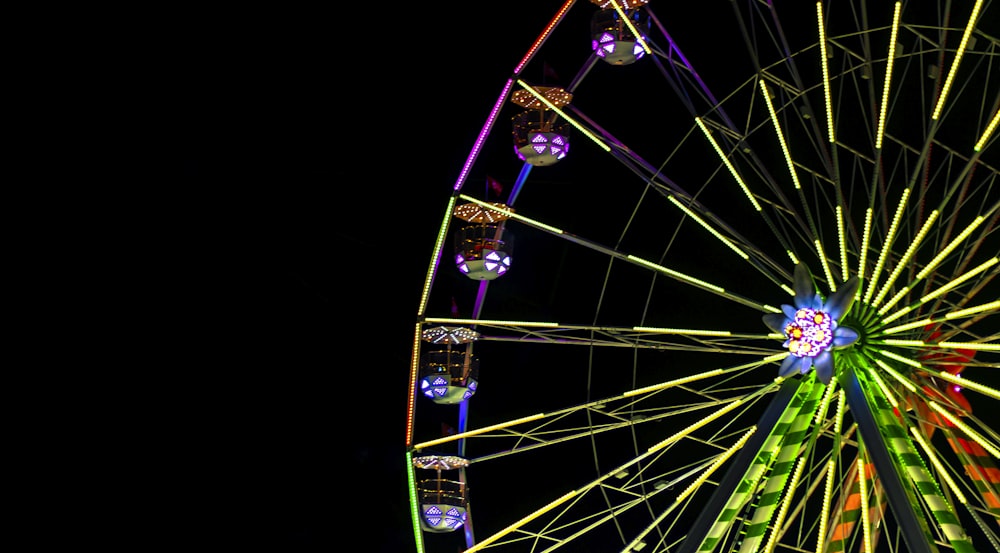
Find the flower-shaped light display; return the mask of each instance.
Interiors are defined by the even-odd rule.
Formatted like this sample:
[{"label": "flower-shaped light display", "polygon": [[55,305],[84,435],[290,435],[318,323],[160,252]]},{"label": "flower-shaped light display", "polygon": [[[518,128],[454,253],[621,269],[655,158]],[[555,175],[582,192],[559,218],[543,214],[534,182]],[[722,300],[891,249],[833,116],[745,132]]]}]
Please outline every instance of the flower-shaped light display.
[{"label": "flower-shaped light display", "polygon": [[857,277],[852,277],[824,301],[816,289],[811,275],[805,265],[801,263],[796,266],[794,273],[795,305],[782,304],[782,313],[771,313],[763,316],[763,323],[773,331],[783,333],[786,339],[783,345],[791,353],[782,363],[778,371],[781,377],[788,377],[797,369],[801,374],[805,374],[814,366],[818,377],[823,383],[829,383],[834,373],[834,358],[831,350],[848,346],[857,341],[859,334],[851,328],[840,326],[838,322],[850,309],[854,301],[859,284]]}]

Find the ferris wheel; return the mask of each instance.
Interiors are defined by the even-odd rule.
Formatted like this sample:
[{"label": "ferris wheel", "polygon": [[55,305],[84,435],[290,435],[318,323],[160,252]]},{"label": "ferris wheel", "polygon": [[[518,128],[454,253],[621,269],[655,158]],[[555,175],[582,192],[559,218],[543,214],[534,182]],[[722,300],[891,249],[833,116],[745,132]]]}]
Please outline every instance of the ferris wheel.
[{"label": "ferris wheel", "polygon": [[417,311],[407,399],[406,466],[415,551],[576,552],[816,551],[1000,551],[1000,315],[1000,143],[1000,9],[989,1],[891,2],[706,2],[690,5],[642,0],[545,3],[553,14],[502,86],[443,210]]}]

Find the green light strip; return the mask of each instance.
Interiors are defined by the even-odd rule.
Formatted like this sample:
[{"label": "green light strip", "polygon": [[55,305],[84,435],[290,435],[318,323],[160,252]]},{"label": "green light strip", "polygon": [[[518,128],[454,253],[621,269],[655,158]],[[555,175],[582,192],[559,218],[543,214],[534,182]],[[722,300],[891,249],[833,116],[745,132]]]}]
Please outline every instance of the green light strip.
[{"label": "green light strip", "polygon": [[411,520],[413,527],[417,553],[423,553],[424,549],[423,535],[423,531],[419,517],[421,512],[416,484],[412,459],[412,453],[406,451],[405,458],[405,465],[407,468],[407,480],[410,506]]},{"label": "green light strip", "polygon": [[791,502],[794,497],[794,491],[798,484],[805,465],[806,458],[801,456],[798,460],[791,480],[782,503],[767,545],[764,552],[769,553],[773,552],[779,537],[779,531],[784,522],[786,516]]},{"label": "green light strip", "polygon": [[[697,551],[702,552],[714,551],[719,542],[732,526],[737,516],[746,504],[750,501],[773,460],[774,455],[788,431],[790,425],[799,415],[806,396],[802,391],[803,387],[811,391],[812,386],[806,386],[805,381],[782,412],[773,430],[760,446],[751,465],[747,469],[735,491],[717,515],[716,519]],[[816,372],[812,371],[806,378],[814,380]]]},{"label": "green light strip", "polygon": [[[950,503],[944,496],[936,478],[931,474],[909,437],[904,420],[897,416],[894,409],[878,388],[870,385],[870,371],[857,371],[857,375],[863,392],[878,426],[878,433],[887,448],[893,455],[900,469],[898,473],[901,480],[906,479],[912,483],[912,490],[921,496],[921,504],[928,508],[937,524],[937,528],[947,539],[956,552],[971,552],[975,551]],[[926,528],[928,543],[933,542],[934,536]]]},{"label": "green light strip", "polygon": [[[793,469],[800,471],[804,456],[800,457],[800,451],[809,434],[810,423],[822,405],[821,394],[827,386],[813,379],[811,386],[805,383],[799,390],[801,397],[800,407],[797,415],[786,427],[776,428],[775,432],[782,431],[784,435],[758,500],[750,522],[746,525],[744,542],[740,550],[755,551],[765,536],[782,496],[782,491],[786,490],[785,501],[781,503],[783,510],[797,483],[795,478],[788,482]],[[774,522],[770,540],[766,550],[772,549],[782,523],[783,515],[780,511]],[[795,465],[797,458],[800,464],[798,470]]]},{"label": "green light strip", "polygon": [[935,452],[923,438],[920,434],[916,427],[909,427],[910,433],[943,479],[955,495],[964,506],[969,504],[964,494],[951,477],[948,471]]}]

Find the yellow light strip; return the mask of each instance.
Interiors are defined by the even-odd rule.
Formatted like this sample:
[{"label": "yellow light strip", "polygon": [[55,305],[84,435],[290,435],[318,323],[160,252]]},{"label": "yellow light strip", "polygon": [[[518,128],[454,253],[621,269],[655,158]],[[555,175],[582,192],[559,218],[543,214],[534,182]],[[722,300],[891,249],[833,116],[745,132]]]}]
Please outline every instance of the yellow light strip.
[{"label": "yellow light strip", "polygon": [[911,192],[911,188],[907,187],[902,194],[884,243],[882,244],[881,251],[871,278],[869,282],[869,286],[864,301],[867,303],[873,295],[878,276],[882,269],[889,251],[894,240],[899,221],[901,217],[909,196]]},{"label": "yellow light strip", "polygon": [[873,371],[869,371],[869,376],[875,381],[877,385],[881,390],[883,394],[887,399],[893,407],[898,409],[899,405],[895,398],[893,394],[882,379],[877,373]]},{"label": "yellow light strip", "polygon": [[430,266],[427,272],[418,307],[418,315],[424,315],[429,297],[431,284],[436,273],[437,263],[441,251],[448,237],[448,223],[453,216],[454,207],[457,200],[453,195],[449,200],[442,223],[439,227],[439,233],[435,240],[434,248],[434,252]]},{"label": "yellow light strip", "polygon": [[889,102],[889,94],[892,71],[894,61],[901,6],[901,2],[896,2],[894,8],[894,12],[890,39],[889,52],[887,61],[886,74],[884,85],[882,101],[878,123],[875,146],[876,150],[881,150],[887,106]]},{"label": "yellow light strip", "polygon": [[722,161],[736,181],[745,195],[750,201],[756,211],[761,212],[762,208],[753,195],[743,180],[713,137],[708,129],[699,117],[695,117],[695,121],[719,156]]},{"label": "yellow light strip", "polygon": [[[648,393],[659,390],[665,389],[710,377],[719,375],[725,373],[721,368],[708,371],[658,384],[644,387],[625,392],[621,397],[629,397]],[[759,365],[759,363],[749,364],[752,365]]]},{"label": "yellow light strip", "polygon": [[619,15],[622,21],[624,21],[626,25],[632,33],[636,40],[643,48],[646,54],[651,54],[652,52],[638,31],[633,25],[629,17],[624,12],[616,0],[611,0],[612,5]]},{"label": "yellow light strip", "polygon": [[738,255],[745,260],[749,260],[749,255],[747,254],[727,238],[719,233],[698,215],[682,204],[672,196],[668,196],[668,200],[680,209],[686,214],[693,219],[714,236]]},{"label": "yellow light strip", "polygon": [[[915,253],[918,246],[923,240],[940,214],[938,210],[933,210],[929,215],[923,226],[918,232],[903,255],[897,262],[896,266],[876,296],[872,306],[877,307],[884,298],[904,268],[908,266],[909,261]],[[878,313],[883,314],[883,310]]]},{"label": "yellow light strip", "polygon": [[840,261],[842,272],[842,280],[847,281],[849,277],[849,271],[847,261],[846,238],[844,224],[844,217],[842,207],[839,203],[836,207],[838,241],[840,252]]},{"label": "yellow light strip", "polygon": [[836,291],[836,282],[835,282],[826,256],[822,246],[819,240],[815,238],[814,245],[821,262],[831,293]]},{"label": "yellow light strip", "polygon": [[843,424],[845,401],[846,399],[844,391],[842,389],[838,391],[838,399],[836,415],[834,426],[835,434],[837,436],[841,436]]},{"label": "yellow light strip", "polygon": [[486,547],[506,535],[516,530],[522,526],[571,499],[581,492],[574,490],[553,501],[540,509],[510,525],[489,537],[477,543],[471,547],[465,550],[465,553],[473,553]]},{"label": "yellow light strip", "polygon": [[876,364],[911,392],[916,393],[917,389],[915,385],[908,379],[894,369],[881,359],[875,359]]},{"label": "yellow light strip", "polygon": [[861,503],[861,513],[863,532],[864,549],[866,553],[871,553],[871,531],[868,511],[869,511],[868,485],[866,473],[864,469],[864,456],[862,451],[858,458],[856,463],[860,487]]},{"label": "yellow light strip", "polygon": [[555,112],[561,117],[572,125],[605,151],[610,152],[611,148],[604,143],[587,129],[570,117],[557,106],[540,94],[532,87],[518,78],[517,83],[543,103],[550,109]]},{"label": "yellow light strip", "polygon": [[953,375],[946,371],[938,371],[935,376],[959,386],[973,390],[996,399],[1000,400],[1000,391],[971,380]]},{"label": "yellow light strip", "polygon": [[982,216],[978,216],[960,233],[936,256],[932,259],[924,269],[917,273],[914,280],[921,280],[937,268],[940,263],[986,219]]},{"label": "yellow light strip", "polygon": [[905,286],[892,298],[878,311],[878,315],[882,315],[890,309],[900,301],[914,288],[915,282]]},{"label": "yellow light strip", "polygon": [[938,322],[929,318],[924,319],[882,330],[882,334],[892,334],[915,328],[922,327]]},{"label": "yellow light strip", "polygon": [[421,325],[418,321],[415,325],[414,340],[411,352],[411,358],[409,392],[409,399],[407,405],[406,441],[407,447],[412,443],[414,427],[413,429],[416,398],[417,396],[417,384],[420,367]]},{"label": "yellow light strip", "polygon": [[502,214],[508,218],[518,220],[548,231],[554,234],[561,235],[566,233],[562,230],[545,224],[533,219],[520,215],[509,209],[502,208],[490,203],[460,193],[459,198],[481,206],[488,210]]},{"label": "yellow light strip", "polygon": [[[867,258],[867,254],[870,242],[871,230],[871,224],[873,213],[872,208],[866,209],[862,242],[859,261],[858,278],[863,281],[865,273],[865,266]],[[858,293],[859,298],[862,290],[859,286]]]},{"label": "yellow light strip", "polygon": [[912,359],[907,358],[887,350],[881,349],[876,349],[877,352],[884,356],[913,367],[919,369],[923,369],[923,365],[919,362]]},{"label": "yellow light strip", "polygon": [[818,409],[814,417],[814,425],[819,425],[825,417],[832,399],[832,395],[836,387],[834,379],[831,383],[826,385],[823,397],[821,400],[821,408]]},{"label": "yellow light strip", "polygon": [[452,324],[491,325],[495,325],[517,326],[539,328],[558,328],[560,323],[550,322],[520,321],[506,320],[473,319],[453,318],[445,318],[427,317],[424,322],[433,323]]},{"label": "yellow light strip", "polygon": [[995,257],[990,259],[964,274],[954,279],[935,291],[921,298],[921,304],[937,297],[952,289],[976,275],[984,271],[994,265],[1000,262],[1000,258]]},{"label": "yellow light strip", "polygon": [[761,363],[766,363],[779,361],[783,360],[790,355],[790,351],[785,351],[780,353],[765,357],[761,361]]},{"label": "yellow light strip", "polygon": [[956,56],[951,67],[940,95],[936,106],[932,114],[932,120],[937,120],[950,90],[960,62],[965,51],[968,41],[977,19],[982,4],[982,0],[977,0],[967,23],[959,46],[956,52]]},{"label": "yellow light strip", "polygon": [[980,152],[985,144],[997,127],[1000,122],[1000,110],[994,116],[982,135],[975,145],[973,151]]},{"label": "yellow light strip", "polygon": [[980,445],[995,457],[1000,458],[1000,451],[994,445],[989,442],[964,422],[937,403],[931,400],[927,400],[927,404],[933,409],[950,421],[950,422],[964,431],[968,437],[972,439]]},{"label": "yellow light strip", "polygon": [[691,329],[669,328],[661,327],[632,327],[633,331],[643,332],[647,332],[665,334],[675,334],[701,336],[707,336],[728,337],[733,335],[730,331],[701,330]]},{"label": "yellow light strip", "polygon": [[821,61],[822,73],[824,91],[824,100],[826,113],[828,136],[829,142],[834,145],[835,142],[834,123],[832,109],[831,91],[829,77],[827,44],[823,19],[822,2],[817,2],[816,5]]},{"label": "yellow light strip", "polygon": [[896,320],[917,307],[916,305],[910,305],[903,308],[891,315],[883,318],[881,321],[884,324],[886,324]]},{"label": "yellow light strip", "polygon": [[675,503],[679,503],[688,496],[710,477],[718,468],[734,454],[742,448],[749,439],[757,430],[757,426],[753,426],[731,447],[722,454],[697,478],[680,494],[675,498]]},{"label": "yellow light strip", "polygon": [[793,266],[798,264],[799,262],[798,258],[795,255],[792,251],[786,249],[786,253],[789,257],[791,261]]},{"label": "yellow light strip", "polygon": [[969,504],[966,498],[932,448],[927,443],[916,428],[911,426],[909,430],[928,458],[933,466],[937,469],[937,473],[944,479],[951,490],[963,505]]},{"label": "yellow light strip", "polygon": [[731,411],[743,403],[743,398],[738,398],[705,418],[687,427],[679,432],[652,446],[648,450],[649,453],[656,451],[676,442],[677,441]]},{"label": "yellow light strip", "polygon": [[770,93],[765,81],[762,78],[759,82],[763,93],[763,97],[765,101],[781,147],[795,187],[797,190],[801,190],[801,188],[794,165],[779,123],[777,116],[770,98]]},{"label": "yellow light strip", "polygon": [[788,351],[783,353],[772,356],[756,361],[723,369],[715,369],[696,374],[662,383],[648,386],[626,392],[621,396],[624,398],[639,395],[688,383],[694,381],[735,371],[757,367],[782,359],[790,354]]},{"label": "yellow light strip", "polygon": [[835,464],[832,459],[827,461],[824,491],[821,515],[819,521],[819,526],[818,541],[816,549],[816,553],[825,553],[826,536],[827,528],[827,520],[829,516],[832,500],[832,489],[834,481],[834,476]]},{"label": "yellow light strip", "polygon": [[943,348],[956,349],[968,349],[980,351],[1000,351],[1000,343],[982,343],[960,342],[948,342],[946,341],[937,343],[936,345]]},{"label": "yellow light strip", "polygon": [[795,488],[797,487],[803,471],[806,459],[806,456],[800,456],[798,460],[791,479],[785,486],[785,494],[774,522],[770,536],[765,548],[765,552],[773,552],[779,536],[781,527],[783,524],[794,495]]},{"label": "yellow light strip", "polygon": [[702,484],[736,452],[742,449],[747,441],[756,432],[757,427],[753,426],[732,446],[716,458],[711,465],[680,494],[675,498],[674,502],[653,519],[647,527],[636,535],[631,542],[622,549],[619,553],[626,553],[637,551],[636,545],[655,529],[659,528],[660,523],[688,496]]},{"label": "yellow light strip", "polygon": [[963,317],[992,309],[1000,309],[1000,300],[995,300],[995,301],[948,313],[944,315],[944,319],[947,320]]},{"label": "yellow light strip", "polygon": [[668,274],[676,278],[708,288],[719,293],[725,293],[724,289],[701,280],[667,268],[662,266],[632,255],[628,255],[627,258],[629,260]]},{"label": "yellow light strip", "polygon": [[509,427],[541,419],[548,415],[543,413],[520,418],[505,422],[451,435],[441,438],[420,443],[413,446],[414,450],[420,450],[440,444],[458,440]]},{"label": "yellow light strip", "polygon": [[898,346],[924,346],[928,344],[920,340],[906,340],[886,339],[879,342],[885,345]]}]

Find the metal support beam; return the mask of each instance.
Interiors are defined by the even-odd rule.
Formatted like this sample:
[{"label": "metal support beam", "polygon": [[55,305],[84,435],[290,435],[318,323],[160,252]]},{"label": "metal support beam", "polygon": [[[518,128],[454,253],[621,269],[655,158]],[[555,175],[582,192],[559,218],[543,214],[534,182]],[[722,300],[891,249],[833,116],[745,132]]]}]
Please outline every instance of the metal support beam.
[{"label": "metal support beam", "polygon": [[794,398],[803,380],[791,378],[782,383],[775,397],[757,423],[758,429],[733,460],[733,464],[728,470],[710,499],[702,508],[690,531],[677,553],[693,553],[700,548],[718,516],[722,512],[765,442],[789,404]]},{"label": "metal support beam", "polygon": [[890,509],[900,528],[909,553],[937,553],[938,549],[929,540],[909,499],[904,483],[901,479],[891,453],[886,447],[885,441],[880,432],[871,407],[866,397],[853,367],[847,363],[838,376],[851,413],[856,423],[868,456],[874,467],[885,492]]}]

